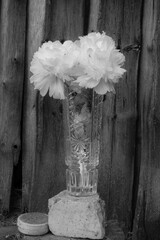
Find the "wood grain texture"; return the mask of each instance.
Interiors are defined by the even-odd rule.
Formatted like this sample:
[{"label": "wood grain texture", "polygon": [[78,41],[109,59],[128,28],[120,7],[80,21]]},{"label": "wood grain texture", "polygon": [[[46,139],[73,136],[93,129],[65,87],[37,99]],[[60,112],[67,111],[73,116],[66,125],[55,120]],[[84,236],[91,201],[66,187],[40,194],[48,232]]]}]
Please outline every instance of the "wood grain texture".
[{"label": "wood grain texture", "polygon": [[[29,1],[28,32],[28,49],[29,51],[27,55],[28,68],[27,72],[25,102],[24,110],[23,143],[23,174],[24,178],[23,185],[23,196],[24,208],[36,211],[47,211],[48,199],[55,195],[62,190],[66,188],[65,179],[65,170],[63,136],[63,121],[62,104],[60,100],[55,100],[47,96],[43,98],[36,94],[29,82],[29,64],[33,55],[33,52],[37,50],[40,45],[42,40],[58,40],[63,41],[69,39],[73,40],[84,34],[83,33],[84,15],[83,11],[85,6],[84,1],[76,1],[72,0],[68,1],[46,1],[46,8],[44,5],[44,1],[38,3],[34,1]],[[38,11],[40,14],[36,15]],[[77,19],[74,22],[73,19]]]},{"label": "wood grain texture", "polygon": [[13,166],[17,164],[19,158],[21,147],[21,121],[22,99],[23,88],[24,68],[25,39],[25,27],[26,5],[26,1],[20,2],[17,0],[5,0],[1,1],[0,32],[0,57],[1,61],[0,68],[0,212],[8,211],[9,207],[10,199],[11,186],[12,182]]},{"label": "wood grain texture", "polygon": [[98,32],[98,23],[100,16],[100,11],[101,1],[93,0],[91,1],[90,2],[90,8],[89,21],[88,32]]},{"label": "wood grain texture", "polygon": [[99,172],[99,192],[106,203],[106,214],[108,219],[118,219],[121,225],[127,233],[131,229],[132,221],[132,202],[133,180],[134,172],[136,128],[137,112],[137,81],[139,57],[139,46],[141,43],[141,11],[142,1],[128,1],[122,0],[120,1],[101,1],[99,7],[99,14],[97,27],[99,31],[104,31],[115,40],[117,45],[125,55],[126,59],[125,67],[127,72],[122,80],[116,86],[116,93],[115,95],[111,93],[106,94],[106,99],[104,103],[102,135],[102,147]]},{"label": "wood grain texture", "polygon": [[22,186],[22,194],[23,210],[28,210],[31,208],[31,204],[34,185],[37,171],[37,167],[40,161],[40,155],[42,150],[43,126],[43,100],[34,89],[29,80],[30,75],[31,77],[30,68],[30,63],[32,58],[35,51],[37,51],[44,39],[45,14],[46,12],[46,1],[42,0],[40,1],[28,0],[27,23],[27,33],[26,52],[25,81],[25,85],[23,107],[23,119],[22,154],[22,175],[23,179]]},{"label": "wood grain texture", "polygon": [[160,235],[160,195],[160,124],[160,18],[159,14],[160,10],[160,1],[150,1],[148,0],[144,2],[143,15],[143,38],[142,40],[143,44],[140,65],[139,104],[139,113],[140,117],[139,122],[139,129],[141,136],[138,152],[138,156],[140,163],[140,172],[138,193],[137,204],[134,222],[133,235],[133,240],[138,240],[151,239],[158,240]]}]

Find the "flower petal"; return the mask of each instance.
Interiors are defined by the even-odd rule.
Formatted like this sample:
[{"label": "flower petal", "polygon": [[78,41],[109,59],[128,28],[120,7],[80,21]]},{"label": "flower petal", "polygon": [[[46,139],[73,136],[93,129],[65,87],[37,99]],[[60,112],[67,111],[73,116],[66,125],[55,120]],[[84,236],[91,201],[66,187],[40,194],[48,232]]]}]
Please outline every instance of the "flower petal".
[{"label": "flower petal", "polygon": [[99,82],[98,81],[94,79],[89,76],[87,76],[83,75],[85,76],[81,76],[77,78],[78,79],[73,82],[78,83],[79,83],[79,86],[87,88],[92,88],[96,86]]},{"label": "flower petal", "polygon": [[115,93],[115,90],[113,84],[114,83],[108,82],[107,83],[103,80],[105,79],[101,79],[101,81],[99,83],[94,89],[96,92],[97,93],[101,95],[102,95],[108,92],[112,92]]},{"label": "flower petal", "polygon": [[37,89],[39,90],[41,95],[44,96],[47,94],[49,88],[50,80],[49,76],[41,77],[43,76],[37,76],[39,75],[35,76],[36,75],[32,76],[32,81],[36,90]]},{"label": "flower petal", "polygon": [[49,95],[50,97],[53,96],[53,98],[58,99],[65,99],[64,90],[64,84],[62,80],[57,78],[58,77],[53,76],[52,82],[50,83],[49,90]]}]

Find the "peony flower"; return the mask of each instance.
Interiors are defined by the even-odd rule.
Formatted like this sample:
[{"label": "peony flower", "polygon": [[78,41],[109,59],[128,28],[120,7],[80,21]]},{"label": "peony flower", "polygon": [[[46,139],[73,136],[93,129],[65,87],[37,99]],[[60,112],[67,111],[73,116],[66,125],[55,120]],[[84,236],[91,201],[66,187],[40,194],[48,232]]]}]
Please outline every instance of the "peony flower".
[{"label": "peony flower", "polygon": [[112,38],[108,36],[103,32],[102,34],[98,33],[91,33],[86,36],[82,37],[78,40],[74,42],[70,41],[65,41],[63,44],[58,41],[44,43],[34,55],[31,64],[30,70],[33,74],[30,80],[34,85],[35,89],[39,90],[42,96],[45,96],[49,90],[49,96],[53,96],[53,98],[61,99],[65,99],[64,90],[64,83],[66,82],[73,89],[78,92],[80,92],[82,87],[88,88],[92,88],[99,94],[104,94],[108,91],[114,92],[114,83],[118,82],[119,78],[123,75],[126,70],[122,68],[125,59],[124,55],[117,50],[115,46],[115,43]]},{"label": "peony flower", "polygon": [[125,69],[121,68],[125,60],[124,55],[117,50],[115,46],[115,43],[112,38],[108,36],[103,32],[102,34],[98,33],[91,33],[86,36],[80,38],[79,44],[80,48],[79,60],[79,64],[83,69],[83,73],[81,70],[81,75],[79,75],[75,81],[75,83],[78,83],[80,87],[90,88],[94,88],[95,91],[99,94],[104,94],[108,91],[114,92],[114,83],[118,82],[119,78],[127,71]]},{"label": "peony flower", "polygon": [[64,82],[66,81],[70,81],[73,76],[70,76],[75,74],[74,66],[76,65],[77,59],[79,53],[79,49],[78,46],[71,41],[66,41],[62,44],[58,41],[53,42],[49,41],[49,42],[44,43],[34,55],[31,64],[30,70],[33,74],[31,78],[30,79],[31,83],[33,83],[35,88],[39,90],[41,95],[45,96],[49,90],[49,96],[58,99],[63,99],[65,98],[64,91]]}]

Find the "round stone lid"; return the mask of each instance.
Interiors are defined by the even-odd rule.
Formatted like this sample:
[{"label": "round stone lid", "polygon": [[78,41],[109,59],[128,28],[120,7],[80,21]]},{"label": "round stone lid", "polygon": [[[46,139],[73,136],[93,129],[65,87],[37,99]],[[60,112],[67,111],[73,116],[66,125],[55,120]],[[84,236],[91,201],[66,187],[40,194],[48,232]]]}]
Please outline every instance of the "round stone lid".
[{"label": "round stone lid", "polygon": [[18,217],[17,222],[18,229],[21,233],[29,235],[42,235],[48,232],[48,215],[43,213],[36,212],[32,212],[30,213],[26,213],[22,214]]}]

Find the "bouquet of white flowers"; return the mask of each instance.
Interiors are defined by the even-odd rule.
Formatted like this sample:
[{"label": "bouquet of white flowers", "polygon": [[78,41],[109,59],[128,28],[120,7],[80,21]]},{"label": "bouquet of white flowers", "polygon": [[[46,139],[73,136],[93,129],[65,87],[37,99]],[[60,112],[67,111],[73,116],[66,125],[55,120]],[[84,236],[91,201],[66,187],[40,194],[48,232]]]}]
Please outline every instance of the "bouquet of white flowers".
[{"label": "bouquet of white flowers", "polygon": [[40,93],[43,97],[49,90],[49,96],[58,99],[65,99],[64,88],[65,83],[73,86],[88,88],[92,88],[99,94],[104,94],[108,91],[114,92],[114,83],[118,82],[119,78],[123,75],[126,70],[122,68],[123,63],[124,65],[125,58],[123,54],[116,48],[115,43],[112,38],[108,36],[103,32],[102,34],[98,33],[90,33],[87,35],[74,42],[70,41],[65,41],[63,44],[59,41],[51,42],[51,41],[44,43],[34,55],[31,64],[30,70],[33,74],[30,80],[34,85],[35,89],[40,90]]}]

